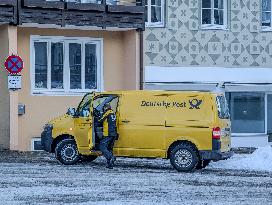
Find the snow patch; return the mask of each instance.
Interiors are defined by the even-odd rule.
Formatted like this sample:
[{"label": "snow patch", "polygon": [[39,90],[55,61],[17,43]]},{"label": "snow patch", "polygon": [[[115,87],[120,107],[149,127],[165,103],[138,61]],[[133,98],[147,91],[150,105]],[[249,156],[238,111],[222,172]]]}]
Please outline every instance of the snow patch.
[{"label": "snow patch", "polygon": [[272,147],[268,145],[269,146],[262,147],[258,149],[254,152],[251,154],[246,154],[248,155],[242,154],[237,154],[230,158],[229,159],[211,163],[209,167],[210,168],[231,169],[256,170],[254,171],[267,171],[272,172]]}]

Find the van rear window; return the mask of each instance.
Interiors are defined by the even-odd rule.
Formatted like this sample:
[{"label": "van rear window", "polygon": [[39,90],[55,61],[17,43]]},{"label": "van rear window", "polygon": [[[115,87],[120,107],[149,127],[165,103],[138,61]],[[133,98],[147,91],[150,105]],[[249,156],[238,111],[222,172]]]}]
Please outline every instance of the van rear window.
[{"label": "van rear window", "polygon": [[221,119],[229,119],[230,117],[228,105],[227,101],[225,97],[226,96],[217,96],[216,99],[218,110],[218,117]]}]

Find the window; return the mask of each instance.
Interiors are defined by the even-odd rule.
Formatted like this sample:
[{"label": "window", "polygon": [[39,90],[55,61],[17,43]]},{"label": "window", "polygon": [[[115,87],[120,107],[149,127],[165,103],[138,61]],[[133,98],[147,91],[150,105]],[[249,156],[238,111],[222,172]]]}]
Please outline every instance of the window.
[{"label": "window", "polygon": [[217,96],[216,99],[218,110],[218,117],[221,119],[229,119],[230,117],[228,105],[225,97],[223,96]]},{"label": "window", "polygon": [[[63,2],[67,2],[82,3],[90,3],[101,4],[101,0],[64,0],[65,1]],[[63,0],[45,0],[48,1],[54,1],[52,2],[59,1],[63,1]]]},{"label": "window", "polygon": [[146,21],[146,26],[151,27],[163,27],[164,25],[164,0],[145,0],[146,16],[145,23]]},{"label": "window", "polygon": [[101,89],[102,78],[101,59],[102,56],[101,51],[101,44],[102,40],[85,38],[78,38],[74,39],[62,37],[38,37],[34,36],[31,41],[32,55],[32,69],[31,73],[32,83],[32,94],[69,94],[84,93],[92,91],[100,91]]},{"label": "window", "polygon": [[272,135],[272,94],[268,94],[267,97],[267,133],[271,135]]},{"label": "window", "polygon": [[207,29],[227,29],[227,0],[202,0],[202,28]]},{"label": "window", "polygon": [[232,93],[227,93],[226,96],[228,97],[230,108],[232,127],[232,133],[265,133],[265,94],[260,92],[234,92]]},{"label": "window", "polygon": [[272,27],[271,20],[272,13],[271,10],[272,12],[272,7],[271,0],[262,0],[262,28],[265,29],[270,29],[270,31]]}]

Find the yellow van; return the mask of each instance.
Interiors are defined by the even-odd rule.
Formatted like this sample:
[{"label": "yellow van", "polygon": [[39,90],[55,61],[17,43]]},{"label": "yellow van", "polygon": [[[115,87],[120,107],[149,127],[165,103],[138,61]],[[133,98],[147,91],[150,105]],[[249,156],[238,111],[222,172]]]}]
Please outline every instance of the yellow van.
[{"label": "yellow van", "polygon": [[45,125],[41,137],[42,146],[46,152],[55,152],[56,158],[62,163],[68,165],[75,164],[79,159],[84,158],[91,161],[98,157],[102,153],[97,149],[101,130],[99,126],[96,122],[96,116],[101,115],[105,103],[110,103],[117,117],[118,129],[119,136],[115,143],[113,151],[115,156],[122,157],[159,158],[169,159],[174,168],[180,171],[189,171],[204,168],[212,160],[219,160],[228,158],[232,155],[231,149],[230,121],[228,107],[224,95],[219,93],[190,91],[183,92],[171,91],[118,91],[114,92],[91,93],[86,94],[76,109],[69,109],[67,113],[51,121]]}]

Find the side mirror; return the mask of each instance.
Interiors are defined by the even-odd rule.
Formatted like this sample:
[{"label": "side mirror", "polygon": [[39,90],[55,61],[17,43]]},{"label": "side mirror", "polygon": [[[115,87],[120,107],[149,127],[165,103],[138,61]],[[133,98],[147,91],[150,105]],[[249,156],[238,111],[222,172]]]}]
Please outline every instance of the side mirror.
[{"label": "side mirror", "polygon": [[88,109],[82,111],[83,113],[82,112],[83,117],[89,117],[90,116],[90,112]]},{"label": "side mirror", "polygon": [[68,108],[67,114],[73,116],[76,114],[76,109],[74,108]]}]

